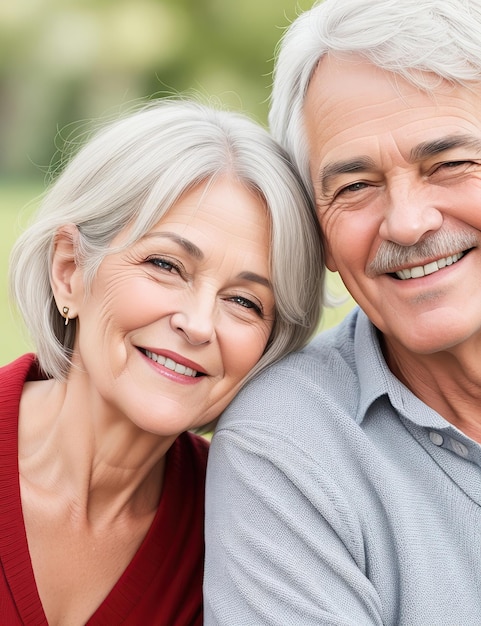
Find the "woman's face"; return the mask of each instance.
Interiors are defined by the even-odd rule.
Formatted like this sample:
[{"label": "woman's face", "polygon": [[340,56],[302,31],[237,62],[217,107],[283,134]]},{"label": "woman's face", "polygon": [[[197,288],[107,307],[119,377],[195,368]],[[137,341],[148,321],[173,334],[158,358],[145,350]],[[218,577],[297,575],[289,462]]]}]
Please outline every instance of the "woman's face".
[{"label": "woman's face", "polygon": [[[261,357],[273,326],[275,307],[269,265],[270,224],[263,202],[237,181],[222,177],[212,184],[202,184],[183,196],[145,236],[124,251],[106,256],[86,297],[77,269],[77,297],[76,301],[77,333],[74,351],[74,363],[81,368],[91,398],[113,416],[124,415],[143,430],[166,436],[204,425],[218,416],[238,390],[240,382]],[[126,236],[125,231],[115,239],[112,245],[121,244]],[[74,367],[71,380],[79,375]]]}]

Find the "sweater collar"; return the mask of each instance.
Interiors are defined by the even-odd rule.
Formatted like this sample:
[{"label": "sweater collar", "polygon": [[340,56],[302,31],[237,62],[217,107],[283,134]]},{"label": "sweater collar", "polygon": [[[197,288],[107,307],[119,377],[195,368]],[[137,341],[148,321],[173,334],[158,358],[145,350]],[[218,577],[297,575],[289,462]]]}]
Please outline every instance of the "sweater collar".
[{"label": "sweater collar", "polygon": [[356,418],[357,423],[362,423],[371,405],[382,396],[387,396],[392,407],[402,416],[417,425],[430,428],[445,428],[451,425],[447,421],[413,394],[390,370],[383,355],[379,339],[379,332],[363,311],[358,308],[353,312],[355,361],[359,377],[360,391],[360,398]]}]

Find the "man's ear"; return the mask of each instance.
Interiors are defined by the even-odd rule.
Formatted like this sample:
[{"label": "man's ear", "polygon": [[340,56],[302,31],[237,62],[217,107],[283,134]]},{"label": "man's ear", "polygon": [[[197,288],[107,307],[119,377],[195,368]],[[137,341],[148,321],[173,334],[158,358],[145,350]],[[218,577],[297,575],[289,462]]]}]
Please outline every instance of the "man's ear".
[{"label": "man's ear", "polygon": [[329,246],[326,241],[325,246],[325,263],[328,269],[332,272],[337,272],[338,270],[337,265],[334,259]]},{"label": "man's ear", "polygon": [[54,297],[60,312],[67,306],[70,311],[69,316],[72,318],[78,314],[79,305],[83,296],[83,287],[82,272],[78,265],[78,259],[79,233],[77,227],[73,224],[68,224],[59,228],[56,233],[54,239],[51,273],[51,285]]},{"label": "man's ear", "polygon": [[338,272],[337,265],[334,259],[326,236],[325,231],[321,217],[321,212],[318,206],[316,210],[317,218],[321,229],[324,248],[324,252],[325,264],[328,269],[332,272]]}]

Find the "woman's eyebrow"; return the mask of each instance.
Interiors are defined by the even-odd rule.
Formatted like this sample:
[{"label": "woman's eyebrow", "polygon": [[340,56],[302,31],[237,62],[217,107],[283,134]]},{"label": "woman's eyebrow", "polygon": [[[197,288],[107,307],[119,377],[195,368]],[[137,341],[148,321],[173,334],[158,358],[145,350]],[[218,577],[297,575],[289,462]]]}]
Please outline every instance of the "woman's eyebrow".
[{"label": "woman's eyebrow", "polygon": [[156,238],[157,237],[162,238],[166,238],[170,239],[185,249],[188,254],[197,260],[204,260],[204,254],[200,248],[190,241],[182,237],[175,233],[171,232],[159,232],[158,231],[147,233],[144,237],[144,239]]},{"label": "woman's eyebrow", "polygon": [[246,271],[239,274],[237,278],[244,280],[257,283],[262,285],[272,290],[273,289],[272,284],[267,278],[254,272]]},{"label": "woman's eyebrow", "polygon": [[[155,232],[146,233],[144,239],[159,238],[167,238],[173,241],[185,249],[188,254],[197,260],[204,260],[204,254],[200,248],[190,241],[180,236],[176,233],[170,232]],[[238,278],[243,280],[260,284],[272,290],[273,289],[272,284],[267,278],[251,271],[244,271],[239,274]]]}]

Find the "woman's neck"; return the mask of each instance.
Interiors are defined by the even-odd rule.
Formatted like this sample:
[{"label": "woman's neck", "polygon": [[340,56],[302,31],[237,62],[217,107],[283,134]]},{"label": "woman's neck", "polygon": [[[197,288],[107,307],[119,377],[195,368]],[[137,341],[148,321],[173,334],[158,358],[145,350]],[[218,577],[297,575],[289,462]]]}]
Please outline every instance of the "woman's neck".
[{"label": "woman's neck", "polygon": [[124,416],[115,415],[80,384],[49,380],[25,383],[19,414],[19,464],[22,480],[42,490],[52,490],[71,507],[76,516],[83,517],[90,522],[108,523],[120,516],[142,516],[157,508],[162,488],[166,453],[176,437],[163,438],[141,430]]}]

